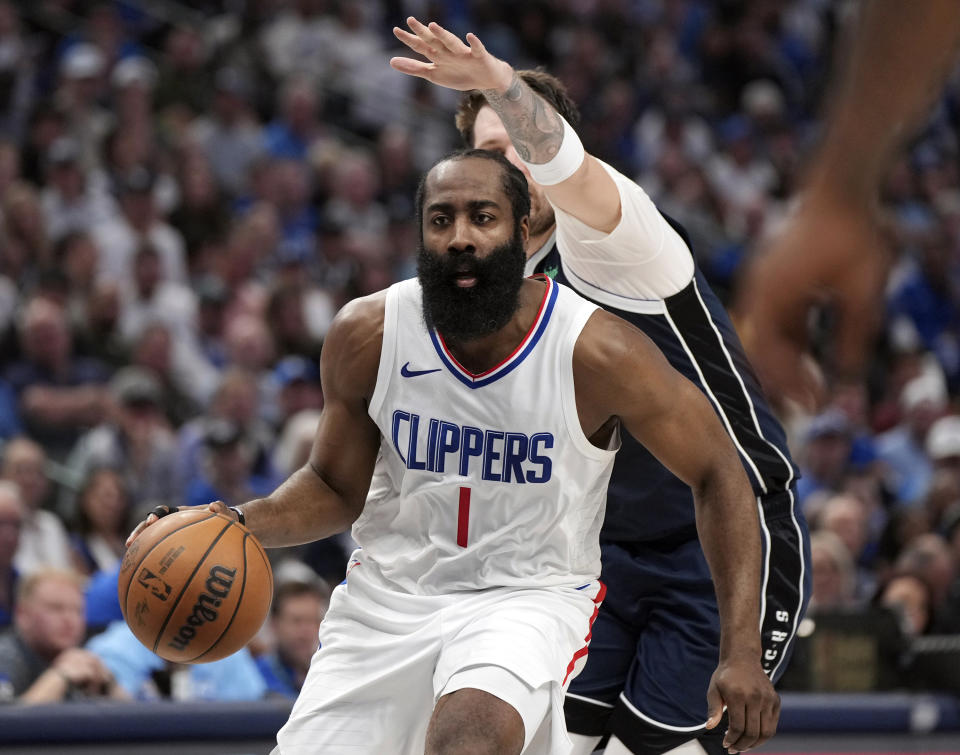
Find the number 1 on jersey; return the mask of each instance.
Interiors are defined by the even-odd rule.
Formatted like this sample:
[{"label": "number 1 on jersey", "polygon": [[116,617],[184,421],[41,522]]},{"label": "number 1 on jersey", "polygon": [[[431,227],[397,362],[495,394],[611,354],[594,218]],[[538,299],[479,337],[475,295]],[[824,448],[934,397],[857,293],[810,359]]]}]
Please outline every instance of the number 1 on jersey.
[{"label": "number 1 on jersey", "polygon": [[466,487],[459,487],[459,494],[458,526],[457,531],[457,544],[461,547],[467,547],[469,520],[470,498],[470,488]]}]

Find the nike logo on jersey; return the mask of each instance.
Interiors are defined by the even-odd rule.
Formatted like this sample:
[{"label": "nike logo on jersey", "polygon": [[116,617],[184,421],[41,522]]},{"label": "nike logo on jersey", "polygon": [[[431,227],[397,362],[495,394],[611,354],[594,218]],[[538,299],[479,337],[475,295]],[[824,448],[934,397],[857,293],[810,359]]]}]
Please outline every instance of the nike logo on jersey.
[{"label": "nike logo on jersey", "polygon": [[405,378],[409,378],[423,375],[441,371],[441,369],[439,368],[424,370],[411,370],[409,367],[409,361],[401,367],[400,373]]}]

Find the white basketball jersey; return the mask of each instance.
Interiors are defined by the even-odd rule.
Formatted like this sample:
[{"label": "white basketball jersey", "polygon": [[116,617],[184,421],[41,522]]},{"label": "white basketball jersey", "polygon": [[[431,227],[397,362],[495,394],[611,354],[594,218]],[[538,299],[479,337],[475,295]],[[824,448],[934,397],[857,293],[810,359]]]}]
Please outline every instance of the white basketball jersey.
[{"label": "white basketball jersey", "polygon": [[361,547],[356,560],[391,588],[413,593],[436,594],[504,586],[578,586],[598,578],[600,571],[599,533],[615,450],[598,449],[583,434],[576,407],[572,363],[575,341],[596,306],[552,280],[545,280],[544,297],[530,331],[506,361],[478,375],[463,368],[446,348],[441,336],[424,325],[420,284],[414,279],[392,285],[386,296],[383,341],[378,378],[368,411],[382,433],[381,449],[363,513],[355,523],[352,534]]}]

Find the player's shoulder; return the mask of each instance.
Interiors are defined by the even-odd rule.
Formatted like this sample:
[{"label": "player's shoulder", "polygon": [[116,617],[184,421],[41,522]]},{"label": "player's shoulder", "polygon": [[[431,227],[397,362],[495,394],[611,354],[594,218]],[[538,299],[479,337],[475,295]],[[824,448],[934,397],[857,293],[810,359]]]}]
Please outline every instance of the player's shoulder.
[{"label": "player's shoulder", "polygon": [[343,306],[334,319],[324,341],[321,359],[334,374],[341,373],[363,382],[363,375],[375,380],[383,339],[385,305],[387,290],[354,299]]},{"label": "player's shoulder", "polygon": [[353,299],[345,304],[336,315],[331,325],[327,338],[348,338],[362,336],[372,331],[378,331],[382,333],[388,288],[374,293]]},{"label": "player's shoulder", "polygon": [[574,361],[592,371],[604,372],[624,367],[636,359],[649,349],[655,349],[649,338],[637,327],[624,319],[601,308],[597,308],[587,321],[578,339],[574,354]]}]

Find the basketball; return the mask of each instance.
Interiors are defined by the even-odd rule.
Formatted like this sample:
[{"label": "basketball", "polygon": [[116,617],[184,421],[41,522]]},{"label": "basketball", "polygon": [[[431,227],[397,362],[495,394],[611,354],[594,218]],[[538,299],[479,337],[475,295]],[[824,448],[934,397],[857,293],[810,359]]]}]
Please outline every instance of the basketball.
[{"label": "basketball", "polygon": [[136,637],[148,648],[164,659],[180,663],[203,663],[221,659],[244,647],[259,630],[270,610],[273,590],[272,571],[264,549],[251,532],[228,516],[204,509],[179,511],[165,516],[145,530],[124,554],[119,575],[118,594],[124,618]]}]

